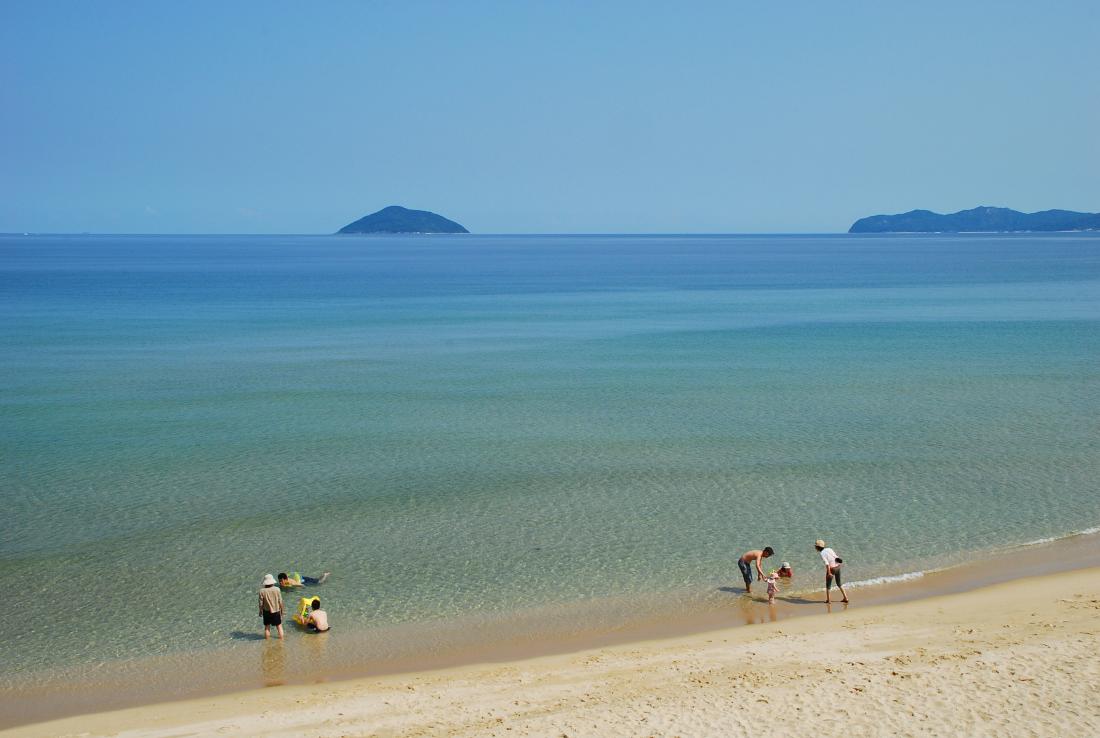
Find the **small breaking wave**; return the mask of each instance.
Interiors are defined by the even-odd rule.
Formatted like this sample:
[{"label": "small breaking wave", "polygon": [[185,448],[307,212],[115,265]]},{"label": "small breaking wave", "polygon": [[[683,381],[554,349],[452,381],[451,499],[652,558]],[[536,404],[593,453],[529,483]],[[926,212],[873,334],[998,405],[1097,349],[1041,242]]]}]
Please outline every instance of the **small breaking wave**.
[{"label": "small breaking wave", "polygon": [[1088,535],[1092,535],[1100,533],[1100,525],[1070,532],[1066,534],[1041,538],[1019,544],[1019,547],[1027,547],[1045,544],[1074,537]]},{"label": "small breaking wave", "polygon": [[[850,587],[864,587],[905,582],[922,578],[927,574],[942,571],[964,565],[962,561],[945,567],[934,569],[909,572],[901,574],[876,577],[864,580],[857,580],[844,585]],[[1093,526],[1064,534],[1037,539],[1012,546],[1011,548],[1024,548],[1042,545],[1081,536],[1100,534],[1100,526]]]},{"label": "small breaking wave", "polygon": [[[891,575],[887,575],[846,582],[845,587],[859,588],[902,583],[918,580],[930,574],[934,574],[966,566],[975,561],[957,561],[940,567]],[[1018,544],[1014,544],[984,552],[986,556],[1003,555],[1017,549],[1033,547],[1082,536],[1096,535],[1100,533],[1100,525],[1098,525],[1055,536],[1046,537]],[[810,589],[790,591],[789,595],[805,595],[823,592],[824,587],[815,587]]]},{"label": "small breaking wave", "polygon": [[[907,582],[919,579],[930,573],[942,571],[942,569],[925,570],[908,572],[900,574],[879,576],[867,579],[849,581],[844,584],[844,588],[859,588]],[[797,596],[804,596],[824,592],[824,587],[812,587],[805,589],[792,590],[786,594]]]},{"label": "small breaking wave", "polygon": [[848,587],[862,587],[873,586],[910,581],[922,578],[929,572],[923,571],[915,571],[896,575],[891,575],[876,577],[870,579],[854,581],[844,585]]}]

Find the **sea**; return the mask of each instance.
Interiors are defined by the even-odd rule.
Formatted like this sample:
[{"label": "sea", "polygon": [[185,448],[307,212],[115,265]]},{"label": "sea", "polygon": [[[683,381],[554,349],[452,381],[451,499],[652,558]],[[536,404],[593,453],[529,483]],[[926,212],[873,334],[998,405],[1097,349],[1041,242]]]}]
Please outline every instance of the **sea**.
[{"label": "sea", "polygon": [[[88,690],[88,704],[99,704],[96,688],[134,695],[155,682],[170,696],[207,682],[229,688],[354,672],[461,647],[469,655],[502,640],[534,643],[624,627],[635,619],[729,609],[745,598],[736,560],[744,551],[769,545],[794,567],[793,599],[821,599],[821,565],[812,543],[822,537],[842,555],[851,586],[911,577],[1038,542],[1100,529],[1100,234],[926,235],[0,236],[0,562],[7,626],[0,630],[0,708],[9,723],[24,717],[19,706]],[[263,574],[331,575],[323,585],[285,595],[289,612],[302,594],[321,596],[334,630],[321,638],[290,628],[278,651],[262,641],[256,594]]]}]

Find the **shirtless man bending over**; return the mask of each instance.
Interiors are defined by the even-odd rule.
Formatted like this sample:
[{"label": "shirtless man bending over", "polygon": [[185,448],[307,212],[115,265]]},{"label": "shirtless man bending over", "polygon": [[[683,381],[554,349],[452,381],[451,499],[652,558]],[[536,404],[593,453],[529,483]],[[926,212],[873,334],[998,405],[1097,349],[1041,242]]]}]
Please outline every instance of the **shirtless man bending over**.
[{"label": "shirtless man bending over", "polygon": [[754,563],[757,574],[757,579],[761,581],[765,578],[761,565],[762,560],[771,556],[775,553],[771,547],[764,547],[766,548],[746,552],[738,561],[738,566],[742,574],[745,584],[747,593],[751,593],[751,584],[753,580],[753,565]]}]

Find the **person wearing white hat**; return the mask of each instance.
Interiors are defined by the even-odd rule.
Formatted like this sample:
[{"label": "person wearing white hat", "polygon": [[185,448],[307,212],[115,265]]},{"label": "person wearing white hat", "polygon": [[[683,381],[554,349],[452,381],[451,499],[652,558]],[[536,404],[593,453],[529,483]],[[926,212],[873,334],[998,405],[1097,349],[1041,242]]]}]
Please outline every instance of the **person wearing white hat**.
[{"label": "person wearing white hat", "polygon": [[822,538],[815,541],[814,547],[819,553],[825,565],[826,589],[826,604],[830,604],[830,593],[834,578],[838,588],[843,598],[842,602],[846,604],[849,601],[842,585],[841,565],[843,561],[832,548],[826,546]]},{"label": "person wearing white hat", "polygon": [[270,627],[275,625],[279,639],[284,639],[284,630],[282,624],[282,617],[284,610],[284,605],[281,593],[275,578],[272,574],[265,574],[262,581],[262,587],[259,593],[259,613],[263,620],[265,639],[270,639]]}]

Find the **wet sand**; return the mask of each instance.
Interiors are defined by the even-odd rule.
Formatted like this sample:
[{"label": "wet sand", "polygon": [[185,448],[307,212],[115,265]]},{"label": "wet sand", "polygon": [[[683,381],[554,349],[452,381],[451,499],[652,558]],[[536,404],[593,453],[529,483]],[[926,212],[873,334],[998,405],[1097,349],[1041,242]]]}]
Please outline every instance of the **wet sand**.
[{"label": "wet sand", "polygon": [[878,605],[820,607],[816,616],[596,648],[569,654],[310,685],[291,685],[58,720],[0,732],[4,736],[270,735],[359,736],[581,736],[790,734],[851,735],[1092,735],[1100,728],[1100,569],[1095,567],[994,585],[967,592]]},{"label": "wet sand", "polygon": [[[718,586],[719,605],[694,612],[658,612],[644,616],[623,614],[628,603],[609,603],[608,626],[580,629],[575,624],[584,620],[583,607],[591,608],[593,603],[560,608],[551,619],[546,612],[527,613],[513,619],[506,628],[477,621],[437,625],[431,634],[438,646],[407,657],[363,661],[359,656],[365,649],[354,641],[360,635],[338,632],[319,637],[291,633],[285,645],[239,642],[236,654],[201,653],[103,665],[91,679],[84,675],[62,676],[48,683],[0,693],[0,729],[81,714],[220,695],[254,689],[419,673],[483,663],[512,663],[535,658],[662,639],[672,639],[744,626],[783,623],[797,617],[819,615],[826,611],[822,591],[782,593],[773,607],[767,604],[762,587],[749,598],[738,585]],[[1025,584],[1060,570],[1100,566],[1100,536],[1093,533],[991,554],[980,560],[906,580],[850,588],[854,610],[956,593],[1015,579]],[[424,626],[386,629],[381,638],[424,644]],[[257,634],[244,634],[250,642]]]}]

